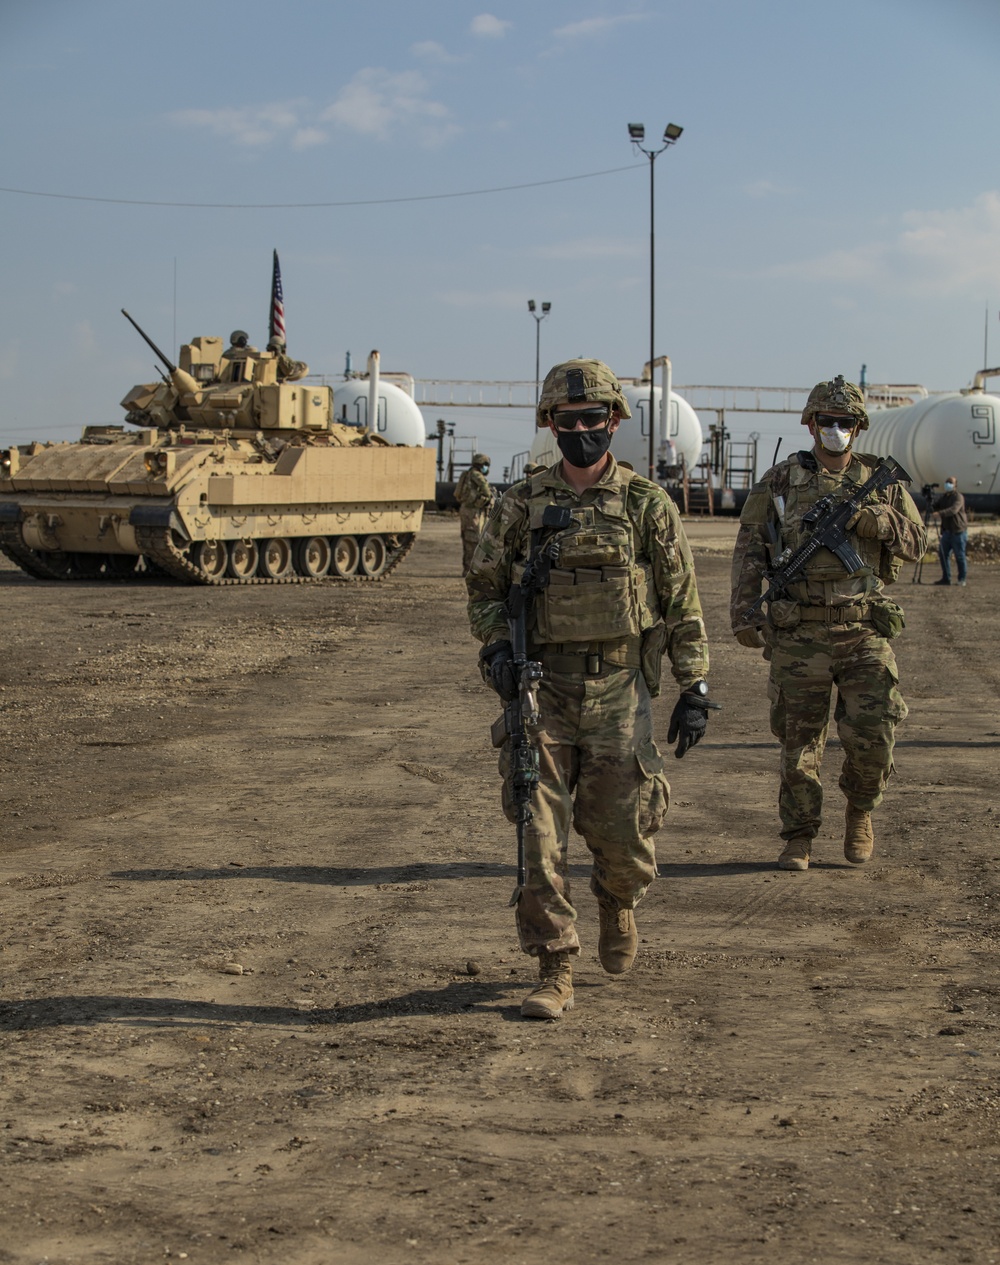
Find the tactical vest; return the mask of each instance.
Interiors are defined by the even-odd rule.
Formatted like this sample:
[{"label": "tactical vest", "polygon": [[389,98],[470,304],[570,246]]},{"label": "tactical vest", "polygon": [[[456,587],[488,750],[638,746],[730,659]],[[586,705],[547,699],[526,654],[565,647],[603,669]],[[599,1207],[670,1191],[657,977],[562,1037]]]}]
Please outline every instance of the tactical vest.
[{"label": "tactical vest", "polygon": [[[573,505],[573,524],[554,538],[554,559],[548,586],[536,594],[531,632],[534,643],[592,643],[635,639],[662,619],[650,561],[639,555],[637,530],[626,509],[626,495],[630,472],[621,470],[622,486],[614,494],[604,493],[597,504]],[[552,501],[548,494],[542,499],[528,501],[530,529],[541,528],[543,509]],[[523,565],[514,565],[511,578],[518,583],[523,573]]]},{"label": "tactical vest", "polygon": [[[893,570],[894,562],[891,554],[878,539],[857,537],[852,534],[850,541],[864,561],[865,569],[853,576],[847,575],[842,564],[831,551],[822,548],[806,567],[805,580],[789,585],[789,595],[796,600],[805,603],[820,597],[826,602],[840,598],[866,596],[879,587],[875,577],[892,581],[896,574],[886,574],[886,569]],[[830,494],[844,494],[850,486],[861,485],[871,474],[876,462],[855,454],[863,463],[861,471],[851,481],[841,475],[832,475],[821,469],[810,469],[797,462],[790,463],[788,469],[788,488],[782,512],[779,505],[782,546],[794,550],[809,537],[809,529],[802,526],[802,519],[817,501]]]}]

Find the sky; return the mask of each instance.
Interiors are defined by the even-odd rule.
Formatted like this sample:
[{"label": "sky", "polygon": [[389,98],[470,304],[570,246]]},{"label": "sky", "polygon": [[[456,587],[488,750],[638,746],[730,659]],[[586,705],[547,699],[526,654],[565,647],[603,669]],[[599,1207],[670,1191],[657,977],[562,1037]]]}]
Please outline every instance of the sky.
[{"label": "sky", "polygon": [[[623,376],[638,376],[650,349],[650,162],[629,145],[627,123],[643,122],[650,142],[672,121],[685,131],[655,162],[655,354],[671,356],[674,384],[804,387],[836,375],[955,391],[1000,353],[999,4],[988,0],[520,0],[483,7],[490,0],[289,0],[284,4],[206,0],[1,0],[0,59],[3,308],[0,312],[0,444],[74,438],[85,424],[123,421],[119,401],[134,383],[152,380],[151,355],[119,312],[125,306],[169,355],[192,336],[246,328],[259,346],[266,342],[272,249],[280,253],[290,353],[332,380],[378,347],[383,367],[426,379],[534,382],[537,337],[542,369],[575,355],[601,358]],[[429,409],[491,453],[497,472],[533,435],[530,410]],[[797,419],[728,414],[731,431],[800,444]],[[540,327],[528,312],[527,299],[553,304]]]}]

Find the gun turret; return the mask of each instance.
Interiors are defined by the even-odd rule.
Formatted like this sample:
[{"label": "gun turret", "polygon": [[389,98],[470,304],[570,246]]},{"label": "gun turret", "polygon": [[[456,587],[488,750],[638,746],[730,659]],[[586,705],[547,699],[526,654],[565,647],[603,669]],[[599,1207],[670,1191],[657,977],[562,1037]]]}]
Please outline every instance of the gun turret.
[{"label": "gun turret", "polygon": [[180,369],[167,357],[125,309],[120,309],[122,313],[168,370],[171,382],[179,396],[195,396],[200,400],[200,385],[191,375]]}]

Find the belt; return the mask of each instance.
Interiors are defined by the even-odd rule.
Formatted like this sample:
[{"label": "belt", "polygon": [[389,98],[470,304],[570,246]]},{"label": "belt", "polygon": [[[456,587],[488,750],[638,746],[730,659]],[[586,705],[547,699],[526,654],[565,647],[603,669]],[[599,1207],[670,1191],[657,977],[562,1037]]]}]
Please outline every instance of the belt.
[{"label": "belt", "polygon": [[807,606],[800,606],[800,620],[805,621],[816,621],[835,625],[862,622],[868,618],[868,606],[847,605],[835,606]]},{"label": "belt", "polygon": [[624,668],[637,669],[641,667],[640,638],[623,638],[609,641],[590,643],[548,643],[535,647],[535,653],[540,662],[552,672],[563,674],[582,674],[592,676],[602,675],[606,670]]}]

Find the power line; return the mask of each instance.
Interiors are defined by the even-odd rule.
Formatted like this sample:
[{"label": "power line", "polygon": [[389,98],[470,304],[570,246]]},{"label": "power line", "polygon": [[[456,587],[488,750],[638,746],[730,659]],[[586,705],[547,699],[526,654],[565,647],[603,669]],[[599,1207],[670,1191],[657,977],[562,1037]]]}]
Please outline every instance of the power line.
[{"label": "power line", "polygon": [[178,202],[113,198],[29,190],[0,186],[0,192],[24,196],[120,205],[205,209],[315,209],[383,205],[474,197],[502,192],[522,190],[601,177],[640,168],[638,163],[629,166],[566,177],[465,191],[389,198],[340,201],[254,204]]}]

